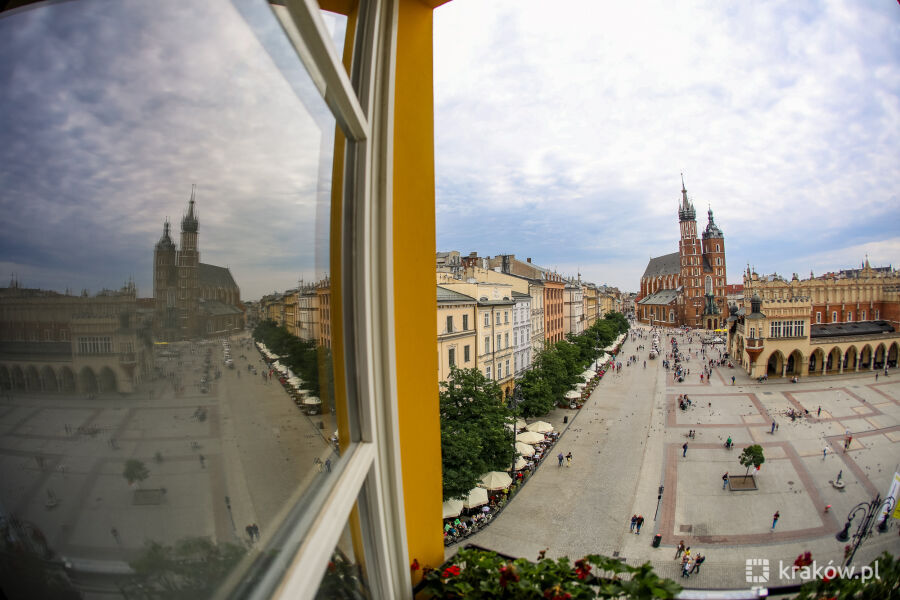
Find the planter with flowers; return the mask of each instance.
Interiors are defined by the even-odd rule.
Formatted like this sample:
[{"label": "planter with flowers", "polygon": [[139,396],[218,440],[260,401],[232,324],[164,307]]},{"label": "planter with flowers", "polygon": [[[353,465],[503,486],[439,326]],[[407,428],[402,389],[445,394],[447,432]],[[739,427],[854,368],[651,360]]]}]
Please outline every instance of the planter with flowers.
[{"label": "planter with flowers", "polygon": [[425,570],[422,590],[432,598],[451,599],[497,599],[510,598],[562,600],[574,600],[600,598],[634,598],[659,599],[674,598],[682,588],[675,582],[657,577],[649,563],[636,567],[629,566],[620,560],[596,555],[589,555],[571,564],[568,558],[553,559],[544,557],[543,552],[536,563],[522,558],[511,560],[493,552],[474,549],[462,549],[447,563],[438,569]]}]

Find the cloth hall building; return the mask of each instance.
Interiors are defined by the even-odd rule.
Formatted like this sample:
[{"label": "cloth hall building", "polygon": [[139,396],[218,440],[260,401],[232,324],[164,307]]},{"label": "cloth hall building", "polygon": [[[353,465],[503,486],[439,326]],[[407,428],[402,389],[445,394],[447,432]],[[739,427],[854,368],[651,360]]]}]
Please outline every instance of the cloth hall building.
[{"label": "cloth hall building", "polygon": [[687,326],[697,328],[715,329],[722,328],[728,316],[726,287],[727,283],[724,235],[714,222],[712,210],[708,210],[708,224],[700,237],[698,233],[695,209],[688,196],[682,179],[682,195],[678,211],[680,231],[679,251],[650,259],[641,280],[640,292],[636,300],[636,317],[640,322],[669,327]]}]

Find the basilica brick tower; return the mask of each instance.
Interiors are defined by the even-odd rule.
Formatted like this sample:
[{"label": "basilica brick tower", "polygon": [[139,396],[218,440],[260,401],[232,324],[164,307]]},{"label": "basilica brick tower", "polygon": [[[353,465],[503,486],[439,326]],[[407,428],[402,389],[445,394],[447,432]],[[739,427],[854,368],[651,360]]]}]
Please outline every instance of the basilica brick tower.
[{"label": "basilica brick tower", "polygon": [[698,234],[695,208],[690,200],[682,178],[682,188],[678,208],[680,236],[678,252],[651,259],[641,279],[641,291],[637,300],[636,309],[638,319],[643,322],[671,327],[684,325],[697,328],[716,329],[722,327],[728,316],[726,286],[727,282],[725,258],[724,235],[715,223],[712,210],[708,210],[708,223],[702,234]]},{"label": "basilica brick tower", "polygon": [[181,222],[180,246],[176,248],[171,238],[169,221],[165,221],[163,234],[154,249],[154,302],[157,334],[164,339],[175,340],[238,331],[243,325],[243,307],[240,301],[240,292],[228,268],[201,263],[199,249],[199,222],[196,204],[196,188],[194,187],[185,213]]}]

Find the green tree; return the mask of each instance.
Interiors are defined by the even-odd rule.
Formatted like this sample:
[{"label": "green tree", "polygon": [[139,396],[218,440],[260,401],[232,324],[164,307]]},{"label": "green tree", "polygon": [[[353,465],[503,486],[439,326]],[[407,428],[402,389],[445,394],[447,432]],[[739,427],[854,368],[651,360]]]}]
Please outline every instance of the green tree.
[{"label": "green tree", "polygon": [[523,417],[544,416],[556,406],[556,399],[550,385],[541,375],[539,371],[533,369],[526,372],[520,381],[522,393],[522,400],[518,404],[518,408]]},{"label": "green tree", "polygon": [[231,543],[216,544],[206,537],[186,537],[178,540],[172,547],[154,541],[146,542],[139,556],[129,563],[135,572],[147,597],[165,599],[192,599],[200,597],[210,597],[242,558],[246,551],[244,547]]},{"label": "green tree", "polygon": [[135,482],[140,483],[149,477],[149,471],[142,461],[135,459],[130,459],[125,462],[123,472],[123,476],[127,481],[129,485]]},{"label": "green tree", "polygon": [[441,383],[440,400],[441,434],[444,500],[462,497],[475,486],[480,476],[491,470],[506,470],[511,466],[514,456],[514,433],[507,425],[514,425],[514,416],[503,402],[501,389],[496,382],[489,380],[477,369],[461,369],[453,367],[447,381]]},{"label": "green tree", "polygon": [[763,464],[765,460],[762,447],[758,443],[745,448],[739,457],[739,461],[741,465],[746,467],[747,469],[745,476],[748,475],[751,467],[758,467]]}]

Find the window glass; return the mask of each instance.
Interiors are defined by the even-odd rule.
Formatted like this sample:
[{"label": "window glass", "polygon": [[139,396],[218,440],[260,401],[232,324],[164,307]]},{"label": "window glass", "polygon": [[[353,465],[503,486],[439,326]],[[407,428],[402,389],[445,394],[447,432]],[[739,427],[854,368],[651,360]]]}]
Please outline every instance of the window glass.
[{"label": "window glass", "polygon": [[349,599],[360,600],[366,600],[372,597],[368,579],[364,567],[364,551],[355,510],[354,510],[339,539],[330,559],[324,575],[315,596],[317,600]]},{"label": "window glass", "polygon": [[[149,3],[84,1],[41,3],[0,15],[0,83],[0,160],[5,226],[0,252],[14,282],[0,292],[1,330],[25,328],[29,340],[48,327],[56,333],[49,339],[16,342],[42,365],[39,369],[3,356],[0,360],[0,443],[18,448],[16,457],[0,457],[0,517],[19,539],[35,540],[14,550],[42,569],[0,574],[3,584],[14,580],[23,597],[58,597],[110,572],[121,575],[106,587],[125,596],[212,597],[259,578],[271,556],[290,556],[301,535],[316,493],[330,486],[343,466],[349,426],[336,417],[348,414],[336,397],[333,355],[337,345],[330,267],[332,171],[336,122],[266,2],[164,1]],[[341,48],[346,22],[335,16],[325,18],[334,43]]]}]

